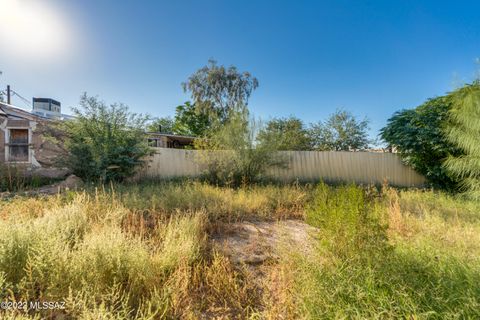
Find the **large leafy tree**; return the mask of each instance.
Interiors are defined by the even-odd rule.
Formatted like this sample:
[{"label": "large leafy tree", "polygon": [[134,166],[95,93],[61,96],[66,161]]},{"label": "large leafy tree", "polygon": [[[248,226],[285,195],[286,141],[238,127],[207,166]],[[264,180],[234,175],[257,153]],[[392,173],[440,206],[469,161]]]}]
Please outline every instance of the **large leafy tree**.
[{"label": "large leafy tree", "polygon": [[445,132],[447,140],[462,151],[462,154],[450,154],[444,165],[448,172],[460,181],[460,185],[465,192],[470,196],[476,199],[480,199],[480,83],[477,79],[473,84],[464,86],[456,91],[451,95],[452,108],[448,112],[449,117]]},{"label": "large leafy tree", "polygon": [[60,123],[67,136],[65,145],[69,153],[65,160],[67,165],[71,168],[76,175],[86,180],[106,182],[111,181],[121,181],[133,174],[136,167],[142,163],[142,158],[150,152],[144,135],[144,130],[147,117],[130,112],[127,106],[122,104],[113,104],[108,106],[102,101],[95,97],[90,97],[85,94],[81,97],[79,107],[73,109],[75,119]]},{"label": "large leafy tree", "polygon": [[148,124],[147,131],[192,136],[204,136],[207,130],[212,127],[214,121],[208,114],[197,109],[193,103],[185,102],[184,104],[177,106],[174,118],[170,117],[164,117],[156,118]]},{"label": "large leafy tree", "polygon": [[177,134],[193,136],[204,136],[208,130],[212,127],[213,120],[211,116],[207,113],[203,111],[196,108],[195,105],[189,102],[186,102],[182,105],[177,106],[176,111],[173,127],[173,132]]},{"label": "large leafy tree", "polygon": [[199,111],[207,113],[216,118],[223,124],[227,121],[231,113],[237,111],[244,112],[248,105],[248,101],[252,93],[259,85],[258,80],[248,72],[239,72],[235,66],[226,67],[222,65],[217,65],[217,61],[209,60],[208,64],[200,69],[190,76],[186,82],[182,83],[184,91],[190,93],[193,101],[196,107]]},{"label": "large leafy tree", "polygon": [[277,150],[312,150],[312,140],[307,129],[306,129],[303,121],[295,117],[291,116],[287,118],[276,118],[269,121],[263,129],[259,132],[258,137],[259,143],[264,144],[276,145]]},{"label": "large leafy tree", "polygon": [[148,124],[147,129],[147,131],[153,132],[157,132],[168,133],[170,134],[174,133],[174,129],[175,121],[170,117],[159,117],[161,118],[156,118]]},{"label": "large leafy tree", "polygon": [[313,124],[310,130],[311,137],[312,137],[315,150],[326,151],[356,151],[368,148],[370,141],[368,137],[369,123],[367,119],[360,120],[353,116],[351,113],[344,110],[337,110],[335,113],[331,114],[326,121]]},{"label": "large leafy tree", "polygon": [[448,140],[444,134],[445,125],[448,117],[448,113],[452,106],[452,101],[450,96],[444,96],[427,100],[425,103],[414,109],[408,109],[397,112],[389,119],[385,127],[381,129],[380,135],[383,140],[398,151],[405,163],[424,175],[435,186],[450,189],[455,187],[456,182],[442,165],[442,163],[449,154],[459,154],[458,148]]}]

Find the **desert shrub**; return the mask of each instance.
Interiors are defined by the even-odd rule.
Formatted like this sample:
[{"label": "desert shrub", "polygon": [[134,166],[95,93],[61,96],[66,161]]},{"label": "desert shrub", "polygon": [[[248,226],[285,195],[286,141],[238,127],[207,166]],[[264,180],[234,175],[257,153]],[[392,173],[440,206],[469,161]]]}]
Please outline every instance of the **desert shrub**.
[{"label": "desert shrub", "polygon": [[75,118],[60,124],[66,135],[65,145],[68,151],[68,156],[64,159],[65,165],[71,168],[75,174],[85,180],[106,182],[113,181],[121,181],[132,175],[137,167],[142,164],[142,158],[150,152],[144,134],[144,128],[147,117],[130,112],[127,106],[120,104],[107,105],[95,97],[88,97],[85,93],[80,99],[80,107],[73,109]]},{"label": "desert shrub", "polygon": [[331,250],[342,256],[369,256],[366,254],[358,254],[368,252],[373,255],[377,249],[383,250],[388,248],[386,233],[385,216],[381,209],[381,202],[376,198],[378,195],[376,189],[369,189],[368,192],[361,187],[353,185],[344,185],[336,187],[330,187],[321,182],[315,191],[313,200],[306,213],[306,222],[324,230],[324,241],[329,244]]},{"label": "desert shrub", "polygon": [[257,140],[258,124],[253,120],[248,120],[246,114],[240,113],[233,113],[225,124],[218,124],[205,139],[197,140],[196,145],[197,148],[203,150],[198,156],[197,160],[205,169],[204,176],[210,183],[231,186],[247,185],[251,183],[256,182],[266,177],[267,170],[276,166],[285,166],[285,161],[277,152],[276,144],[272,143],[257,144]]}]

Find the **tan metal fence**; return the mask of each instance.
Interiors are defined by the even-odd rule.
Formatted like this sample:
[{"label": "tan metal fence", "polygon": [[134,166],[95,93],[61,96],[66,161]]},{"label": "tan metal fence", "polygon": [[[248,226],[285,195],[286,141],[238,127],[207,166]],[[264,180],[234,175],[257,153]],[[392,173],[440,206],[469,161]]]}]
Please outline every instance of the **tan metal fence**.
[{"label": "tan metal fence", "polygon": [[[331,152],[303,151],[281,151],[289,163],[286,168],[272,168],[268,174],[273,178],[280,181],[317,181],[321,180],[328,181],[337,181],[363,183],[367,184],[371,183],[380,184],[386,181],[391,185],[408,187],[413,186],[421,186],[426,182],[424,177],[402,163],[398,155],[390,153],[358,152]],[[155,148],[155,153],[148,161],[146,166],[138,173],[137,178],[147,177],[154,178],[194,177],[202,173],[202,168],[196,161],[198,153],[203,151],[161,148]]]}]

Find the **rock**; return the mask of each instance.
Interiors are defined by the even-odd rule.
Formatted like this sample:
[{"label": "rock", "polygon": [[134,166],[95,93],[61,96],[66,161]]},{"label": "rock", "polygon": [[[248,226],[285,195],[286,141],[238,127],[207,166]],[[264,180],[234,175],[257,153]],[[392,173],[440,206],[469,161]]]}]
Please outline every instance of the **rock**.
[{"label": "rock", "polygon": [[37,168],[26,172],[26,175],[32,177],[39,177],[51,179],[58,179],[65,178],[68,174],[72,173],[70,172],[72,171],[66,168]]},{"label": "rock", "polygon": [[23,194],[28,195],[36,195],[43,194],[50,195],[65,191],[66,190],[70,190],[79,188],[83,186],[83,182],[82,179],[72,174],[68,176],[65,180],[59,183],[54,184],[45,186],[32,190],[28,191]]},{"label": "rock", "polygon": [[63,181],[58,184],[59,187],[66,190],[71,189],[75,189],[79,188],[83,186],[83,180],[75,175],[71,174]]}]

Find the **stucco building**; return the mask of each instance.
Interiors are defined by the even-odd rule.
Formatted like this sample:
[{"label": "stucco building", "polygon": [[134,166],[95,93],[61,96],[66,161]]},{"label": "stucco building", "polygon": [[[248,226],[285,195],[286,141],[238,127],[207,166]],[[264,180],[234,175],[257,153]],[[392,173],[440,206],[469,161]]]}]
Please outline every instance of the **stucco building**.
[{"label": "stucco building", "polygon": [[64,151],[60,144],[54,142],[54,139],[46,138],[52,133],[54,126],[54,120],[40,116],[5,103],[0,102],[0,163],[14,165],[23,166],[28,169],[49,168],[56,167],[58,158]]}]

